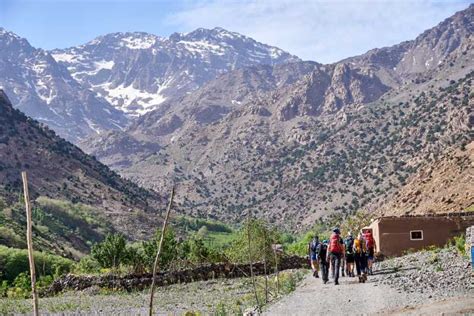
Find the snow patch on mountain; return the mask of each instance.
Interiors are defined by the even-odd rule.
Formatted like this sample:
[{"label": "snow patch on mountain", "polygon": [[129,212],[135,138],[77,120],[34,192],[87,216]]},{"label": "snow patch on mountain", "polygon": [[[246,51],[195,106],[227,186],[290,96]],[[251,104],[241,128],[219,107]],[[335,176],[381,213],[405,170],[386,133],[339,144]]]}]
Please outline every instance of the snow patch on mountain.
[{"label": "snow patch on mountain", "polygon": [[122,85],[112,88],[108,85],[101,87],[108,93],[104,96],[107,101],[129,115],[134,116],[142,115],[154,109],[158,105],[166,100],[166,98],[158,92],[156,93],[152,93],[134,88],[133,85],[126,86]]},{"label": "snow patch on mountain", "polygon": [[94,62],[95,66],[96,66],[96,70],[98,71],[102,69],[112,69],[115,63],[113,60],[108,61],[104,60],[102,60]]},{"label": "snow patch on mountain", "polygon": [[131,37],[122,38],[121,41],[121,45],[125,46],[131,49],[148,49],[152,47],[156,42],[155,38],[151,36],[142,37],[135,37],[129,36]]},{"label": "snow patch on mountain", "polygon": [[70,53],[55,53],[57,54],[52,54],[52,57],[58,62],[62,62],[71,63],[78,59],[78,56]]},{"label": "snow patch on mountain", "polygon": [[189,41],[179,41],[178,44],[182,44],[187,50],[193,53],[197,53],[202,55],[212,53],[217,55],[221,55],[221,56],[225,54],[225,49],[218,45],[203,41],[197,41],[193,42]]}]

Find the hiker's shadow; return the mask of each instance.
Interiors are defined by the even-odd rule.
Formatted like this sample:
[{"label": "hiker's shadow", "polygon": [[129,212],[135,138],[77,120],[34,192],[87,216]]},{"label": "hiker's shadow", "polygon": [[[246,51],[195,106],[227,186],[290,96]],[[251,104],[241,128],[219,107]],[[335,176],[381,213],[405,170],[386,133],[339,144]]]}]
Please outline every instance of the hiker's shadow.
[{"label": "hiker's shadow", "polygon": [[374,276],[381,275],[385,275],[408,271],[414,270],[418,269],[415,267],[410,267],[406,268],[387,268],[379,270],[376,270],[373,274]]}]

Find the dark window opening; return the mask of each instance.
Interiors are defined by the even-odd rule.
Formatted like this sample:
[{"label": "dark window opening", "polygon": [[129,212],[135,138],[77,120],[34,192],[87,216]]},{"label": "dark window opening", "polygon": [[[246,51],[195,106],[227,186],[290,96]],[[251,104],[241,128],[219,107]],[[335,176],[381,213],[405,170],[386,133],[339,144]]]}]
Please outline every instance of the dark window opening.
[{"label": "dark window opening", "polygon": [[422,230],[418,230],[416,231],[410,231],[410,239],[413,240],[423,240],[423,232]]}]

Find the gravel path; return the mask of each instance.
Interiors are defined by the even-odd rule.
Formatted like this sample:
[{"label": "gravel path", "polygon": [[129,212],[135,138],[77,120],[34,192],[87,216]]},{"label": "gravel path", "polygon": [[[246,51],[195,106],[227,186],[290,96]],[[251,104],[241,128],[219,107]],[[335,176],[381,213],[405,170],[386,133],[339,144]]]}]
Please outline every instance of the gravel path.
[{"label": "gravel path", "polygon": [[436,298],[422,298],[412,293],[398,291],[390,286],[378,283],[382,275],[374,275],[364,284],[359,284],[357,278],[340,278],[340,285],[336,286],[331,282],[325,285],[320,280],[308,275],[301,285],[293,293],[272,305],[265,311],[264,315],[347,315],[374,314],[437,314],[448,311],[452,313],[465,313],[474,312],[474,296],[464,296],[436,301]]},{"label": "gravel path", "polygon": [[411,299],[404,293],[400,293],[386,285],[380,286],[375,281],[370,279],[365,283],[359,284],[357,278],[340,278],[340,285],[335,286],[332,281],[326,285],[322,284],[321,280],[308,275],[301,286],[297,288],[295,292],[279,301],[265,312],[265,315],[300,315],[329,314],[347,315],[360,314],[375,313],[385,309],[392,309],[401,306]]},{"label": "gravel path", "polygon": [[366,284],[359,284],[357,278],[340,278],[340,285],[335,286],[332,280],[326,285],[322,284],[321,280],[308,275],[300,286],[293,293],[267,308],[265,315],[315,315],[323,314],[327,315],[380,314],[425,314],[429,315],[445,313],[452,313],[469,314],[474,313],[474,279],[467,258],[460,256],[453,247],[419,252],[377,263],[374,268],[375,274],[369,278]]}]

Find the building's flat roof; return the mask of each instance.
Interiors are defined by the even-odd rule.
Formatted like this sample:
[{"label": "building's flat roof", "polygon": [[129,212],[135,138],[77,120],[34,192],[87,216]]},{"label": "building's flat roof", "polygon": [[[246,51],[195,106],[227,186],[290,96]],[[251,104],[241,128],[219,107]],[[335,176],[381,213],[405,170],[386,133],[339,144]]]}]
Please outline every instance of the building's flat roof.
[{"label": "building's flat roof", "polygon": [[384,216],[378,217],[372,221],[374,222],[381,219],[395,219],[416,218],[438,218],[445,217],[449,218],[458,217],[474,217],[474,212],[451,212],[449,213],[442,213],[432,214],[434,213],[426,214],[405,215],[395,216],[396,215],[390,216]]}]

